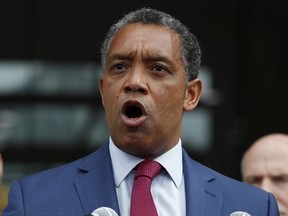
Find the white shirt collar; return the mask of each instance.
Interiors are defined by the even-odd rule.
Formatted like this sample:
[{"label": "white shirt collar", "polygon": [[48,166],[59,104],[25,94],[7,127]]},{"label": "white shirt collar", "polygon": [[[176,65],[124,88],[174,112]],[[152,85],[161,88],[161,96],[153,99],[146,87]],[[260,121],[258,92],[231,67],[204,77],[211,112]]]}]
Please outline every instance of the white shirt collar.
[{"label": "white shirt collar", "polygon": [[[143,159],[124,152],[115,145],[110,136],[109,141],[109,149],[111,157],[116,187],[119,187],[120,184],[137,164],[141,162]],[[174,183],[177,188],[179,187],[182,180],[183,175],[182,152],[182,143],[180,138],[178,142],[172,149],[155,159],[155,160],[163,166],[166,170],[172,179]]]}]

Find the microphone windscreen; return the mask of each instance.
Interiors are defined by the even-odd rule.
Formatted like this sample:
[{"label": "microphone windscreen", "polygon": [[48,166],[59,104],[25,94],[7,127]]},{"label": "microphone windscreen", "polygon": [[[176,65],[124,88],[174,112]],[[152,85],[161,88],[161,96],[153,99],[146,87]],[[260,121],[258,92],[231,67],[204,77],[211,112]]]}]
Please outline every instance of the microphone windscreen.
[{"label": "microphone windscreen", "polygon": [[108,207],[101,207],[95,210],[91,213],[91,216],[118,216],[118,214],[112,209]]},{"label": "microphone windscreen", "polygon": [[252,216],[246,212],[238,211],[231,213],[230,216]]}]

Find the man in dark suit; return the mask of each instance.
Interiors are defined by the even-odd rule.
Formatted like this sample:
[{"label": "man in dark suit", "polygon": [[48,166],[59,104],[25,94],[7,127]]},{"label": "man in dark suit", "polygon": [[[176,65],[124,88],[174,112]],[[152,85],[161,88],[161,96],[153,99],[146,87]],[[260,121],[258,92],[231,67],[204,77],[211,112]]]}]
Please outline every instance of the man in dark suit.
[{"label": "man in dark suit", "polygon": [[[278,216],[279,212],[274,196],[260,189],[229,178],[202,165],[190,158],[182,147],[180,135],[183,112],[194,110],[197,105],[201,94],[202,86],[201,82],[197,77],[200,66],[201,52],[197,39],[185,26],[176,19],[165,13],[147,8],[142,8],[126,15],[109,29],[101,50],[103,71],[100,83],[100,91],[110,134],[109,141],[92,154],[66,165],[38,173],[13,182],[10,190],[8,206],[4,211],[2,216],[52,216],[68,215],[81,216],[90,214],[93,210],[102,207],[112,208],[119,215],[126,216],[130,215],[130,202],[135,173],[135,167],[143,160],[149,161],[153,160],[161,164],[162,170],[152,182],[151,191],[158,215],[217,216],[242,215],[265,216]],[[139,215],[150,215],[142,211]]]}]

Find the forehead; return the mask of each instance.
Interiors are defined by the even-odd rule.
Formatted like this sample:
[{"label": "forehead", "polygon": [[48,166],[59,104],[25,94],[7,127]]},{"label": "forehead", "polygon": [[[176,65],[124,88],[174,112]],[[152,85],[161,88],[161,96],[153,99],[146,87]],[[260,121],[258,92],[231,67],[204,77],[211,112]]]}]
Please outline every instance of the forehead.
[{"label": "forehead", "polygon": [[274,138],[275,139],[271,138],[267,139],[264,139],[260,140],[251,148],[250,153],[247,154],[253,156],[251,157],[256,157],[258,156],[268,158],[266,159],[273,158],[279,158],[283,160],[285,158],[287,158],[288,160],[288,143],[284,142],[282,141],[284,140]]},{"label": "forehead", "polygon": [[123,27],[117,32],[115,36],[111,42],[109,51],[114,50],[122,51],[127,50],[133,51],[132,50],[151,51],[159,54],[166,53],[173,53],[175,56],[176,52],[179,56],[180,39],[177,33],[173,31],[173,30],[163,26],[152,24],[148,24],[134,23]]},{"label": "forehead", "polygon": [[288,174],[288,145],[284,143],[280,143],[276,141],[273,142],[269,142],[257,143],[245,156],[244,166],[244,170],[247,172],[260,173],[273,173],[277,174],[284,173]]}]

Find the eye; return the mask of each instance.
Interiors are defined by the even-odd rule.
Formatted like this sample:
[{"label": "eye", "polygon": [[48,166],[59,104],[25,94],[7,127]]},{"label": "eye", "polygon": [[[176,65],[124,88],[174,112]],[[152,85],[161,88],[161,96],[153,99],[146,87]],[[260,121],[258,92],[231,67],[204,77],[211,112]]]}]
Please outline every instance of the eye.
[{"label": "eye", "polygon": [[115,64],[111,66],[110,69],[111,73],[118,74],[123,72],[126,71],[127,67],[123,64]]},{"label": "eye", "polygon": [[288,181],[288,175],[278,175],[280,176],[275,176],[273,177],[273,181],[278,183],[281,184],[286,184]]},{"label": "eye", "polygon": [[157,66],[153,66],[152,69],[152,70],[157,72],[166,71],[166,70],[163,66],[159,65],[155,65]]},{"label": "eye", "polygon": [[252,176],[254,177],[249,177],[245,179],[245,182],[249,184],[256,185],[257,185],[261,184],[262,180],[262,178],[258,176]]},{"label": "eye", "polygon": [[155,65],[152,69],[155,71],[163,71],[165,69],[161,66],[157,65],[156,67]]},{"label": "eye", "polygon": [[151,71],[158,75],[163,73],[163,74],[167,73],[171,73],[170,72],[165,66],[161,65],[154,65],[151,69]]},{"label": "eye", "polygon": [[122,70],[126,68],[123,64],[115,64],[117,65],[113,65],[112,68],[114,70]]}]

